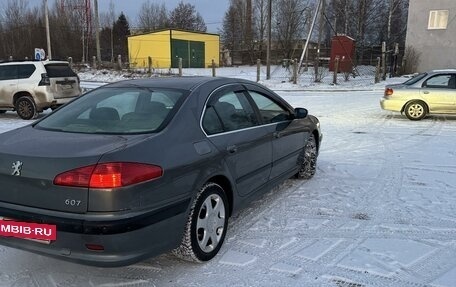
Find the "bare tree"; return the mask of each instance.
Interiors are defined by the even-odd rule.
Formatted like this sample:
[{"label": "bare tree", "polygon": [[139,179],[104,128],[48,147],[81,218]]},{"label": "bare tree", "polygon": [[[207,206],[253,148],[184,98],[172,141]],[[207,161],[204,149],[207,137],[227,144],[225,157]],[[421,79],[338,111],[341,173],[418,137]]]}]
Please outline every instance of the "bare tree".
[{"label": "bare tree", "polygon": [[254,15],[254,10],[258,9],[256,3],[254,8],[252,0],[231,0],[230,5],[226,13],[223,22],[222,39],[223,45],[234,53],[233,57],[238,60],[240,60],[245,57],[248,57],[251,65],[256,61],[255,49],[255,43],[259,42],[257,38],[256,23],[257,18]]},{"label": "bare tree", "polygon": [[310,22],[308,18],[309,14],[305,13],[311,6],[311,1],[301,0],[279,0],[275,2],[276,7],[275,8],[275,35],[282,52],[283,57],[289,59],[294,58],[294,51],[297,41],[303,38],[306,24]]},{"label": "bare tree", "polygon": [[256,30],[254,34],[255,35],[256,33],[256,40],[258,44],[259,55],[259,58],[262,58],[263,45],[265,40],[265,36],[267,27],[267,0],[254,0],[254,7],[253,11],[254,15],[254,21],[255,25],[254,27]]},{"label": "bare tree", "polygon": [[27,5],[26,1],[22,0],[18,1],[8,0],[4,9],[3,14],[3,18],[5,22],[5,28],[6,32],[3,40],[6,42],[5,48],[5,52],[10,55],[23,55],[25,51],[24,38],[23,36],[26,29],[24,29],[27,23],[25,23],[25,15],[27,11]]},{"label": "bare tree", "polygon": [[116,19],[115,11],[115,7],[113,1],[111,0],[109,4],[109,9],[107,12],[101,13],[100,18],[100,24],[101,28],[100,37],[100,43],[102,51],[102,59],[109,61],[114,62],[114,42],[113,29]]},{"label": "bare tree", "polygon": [[407,17],[406,17],[408,9],[408,0],[389,0],[387,22],[387,26],[386,41],[388,45],[392,45],[395,42],[401,42],[405,37],[406,28],[407,20],[406,22]]},{"label": "bare tree", "polygon": [[379,36],[381,33],[381,27],[382,15],[381,11],[383,11],[384,1],[380,0],[360,0],[354,7],[356,24],[354,34],[356,40],[357,46],[357,58],[359,63],[361,63],[364,57],[364,53],[365,47],[371,45],[376,44],[378,45],[380,41]]},{"label": "bare tree", "polygon": [[138,28],[143,32],[148,32],[168,27],[169,23],[168,12],[163,2],[161,5],[149,2],[151,1],[147,1],[142,4],[138,17]]},{"label": "bare tree", "polygon": [[194,6],[188,3],[184,4],[182,0],[175,9],[171,11],[170,16],[170,25],[172,28],[176,28],[195,31],[200,31],[204,32],[208,29],[202,17],[199,12],[197,12]]},{"label": "bare tree", "polygon": [[367,46],[379,46],[384,39],[385,34],[384,30],[387,18],[384,12],[389,10],[384,0],[332,0],[331,5],[327,10],[328,17],[333,17],[332,24],[333,29],[332,34],[336,34],[341,33],[356,39],[357,57],[358,62],[361,63],[364,57],[364,52]]}]

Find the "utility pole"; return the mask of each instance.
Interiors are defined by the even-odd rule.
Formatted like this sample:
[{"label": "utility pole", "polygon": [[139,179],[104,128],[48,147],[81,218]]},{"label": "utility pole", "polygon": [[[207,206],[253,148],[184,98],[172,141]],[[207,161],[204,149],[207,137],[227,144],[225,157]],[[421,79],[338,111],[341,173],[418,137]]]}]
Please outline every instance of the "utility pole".
[{"label": "utility pole", "polygon": [[324,22],[325,2],[325,0],[321,0],[320,17],[319,27],[319,31],[317,43],[317,53],[314,66],[315,68],[315,82],[320,82],[321,80],[320,66],[321,46],[322,37]]},{"label": "utility pole", "polygon": [[345,0],[344,9],[344,17],[345,21],[344,26],[344,34],[347,35],[348,35],[348,12],[349,4],[347,0]]},{"label": "utility pole", "polygon": [[270,65],[271,51],[271,44],[272,18],[272,0],[268,0],[268,34],[267,50],[266,61],[267,67],[266,78],[269,80],[271,77]]},{"label": "utility pole", "polygon": [[46,33],[47,47],[47,51],[48,57],[46,57],[50,60],[52,60],[52,55],[50,37],[49,20],[48,9],[48,5],[47,0],[44,0],[45,18]]},{"label": "utility pole", "polygon": [[95,20],[95,27],[96,45],[97,63],[98,67],[101,63],[101,52],[100,47],[99,28],[99,23],[98,4],[98,0],[94,0],[94,4]]},{"label": "utility pole", "polygon": [[298,73],[300,73],[302,64],[304,57],[308,52],[308,45],[311,38],[316,21],[317,17],[321,5],[321,1],[323,0],[319,0],[319,2],[316,8],[315,12],[311,25],[306,41],[303,51],[301,55],[300,60],[298,66]]},{"label": "utility pole", "polygon": [[400,3],[399,2],[401,1],[389,0],[389,7],[387,25],[387,39],[386,43],[388,47],[391,43],[392,25],[392,21],[393,15],[397,7],[398,7]]},{"label": "utility pole", "polygon": [[115,25],[115,11],[114,4],[111,0],[109,6],[109,17],[112,22],[112,25],[110,33],[111,39],[111,63],[114,63],[114,45],[113,36],[113,32]]},{"label": "utility pole", "polygon": [[246,30],[245,43],[247,44],[247,48],[252,62],[253,64],[254,59],[253,46],[252,27],[252,0],[247,0],[246,3],[246,20],[245,18],[246,24]]},{"label": "utility pole", "polygon": [[325,0],[321,0],[320,18],[319,21],[319,31],[317,43],[317,55],[319,61],[320,54],[320,50],[321,44],[325,21],[324,14],[325,16]]}]

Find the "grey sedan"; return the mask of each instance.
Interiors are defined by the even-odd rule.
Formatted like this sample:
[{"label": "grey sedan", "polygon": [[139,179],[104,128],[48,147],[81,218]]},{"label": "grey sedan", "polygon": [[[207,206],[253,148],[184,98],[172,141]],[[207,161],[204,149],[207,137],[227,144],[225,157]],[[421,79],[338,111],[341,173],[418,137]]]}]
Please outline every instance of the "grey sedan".
[{"label": "grey sedan", "polygon": [[236,79],[191,77],[177,78],[128,80],[103,86],[88,93],[32,124],[0,135],[0,244],[79,263],[103,266],[117,266],[130,264],[161,253],[170,251],[183,259],[199,262],[211,260],[221,248],[227,231],[228,218],[258,196],[284,180],[293,176],[309,180],[316,172],[316,162],[322,137],[318,119],[302,108],[295,109],[272,91],[256,83]]},{"label": "grey sedan", "polygon": [[421,120],[428,114],[433,113],[452,114],[456,113],[456,69],[449,69],[447,70],[437,70],[419,74],[402,84],[392,85],[386,86],[384,96],[380,102],[382,109],[405,113],[406,117],[411,120]]}]

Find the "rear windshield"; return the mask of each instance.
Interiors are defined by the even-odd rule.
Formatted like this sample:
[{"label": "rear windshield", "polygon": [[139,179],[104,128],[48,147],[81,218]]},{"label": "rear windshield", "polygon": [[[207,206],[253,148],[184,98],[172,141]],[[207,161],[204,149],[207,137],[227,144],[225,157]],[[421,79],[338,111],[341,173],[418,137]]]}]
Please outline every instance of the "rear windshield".
[{"label": "rear windshield", "polygon": [[424,78],[426,75],[427,77],[427,73],[423,73],[419,74],[415,76],[403,83],[405,85],[412,85]]},{"label": "rear windshield", "polygon": [[66,64],[46,64],[45,67],[48,77],[52,78],[63,77],[76,77],[76,73]]},{"label": "rear windshield", "polygon": [[178,106],[186,91],[174,89],[159,89],[131,87],[125,88],[118,88],[102,87],[88,93],[69,103],[47,117],[37,123],[34,127],[42,129],[91,134],[97,133],[106,134],[127,134],[155,132],[163,128]]}]

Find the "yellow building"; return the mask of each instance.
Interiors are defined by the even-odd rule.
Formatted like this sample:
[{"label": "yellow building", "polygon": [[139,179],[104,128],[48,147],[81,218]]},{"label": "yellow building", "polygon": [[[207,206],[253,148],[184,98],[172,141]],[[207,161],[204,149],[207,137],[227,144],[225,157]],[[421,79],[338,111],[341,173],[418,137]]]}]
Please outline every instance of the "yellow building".
[{"label": "yellow building", "polygon": [[185,68],[198,68],[209,67],[214,59],[216,66],[219,66],[220,35],[212,34],[200,32],[192,32],[183,30],[171,29],[167,29],[149,33],[130,36],[128,38],[128,46],[130,66],[134,68],[148,67],[149,57],[151,58],[153,68],[178,68],[178,59],[182,57],[182,66]]}]

